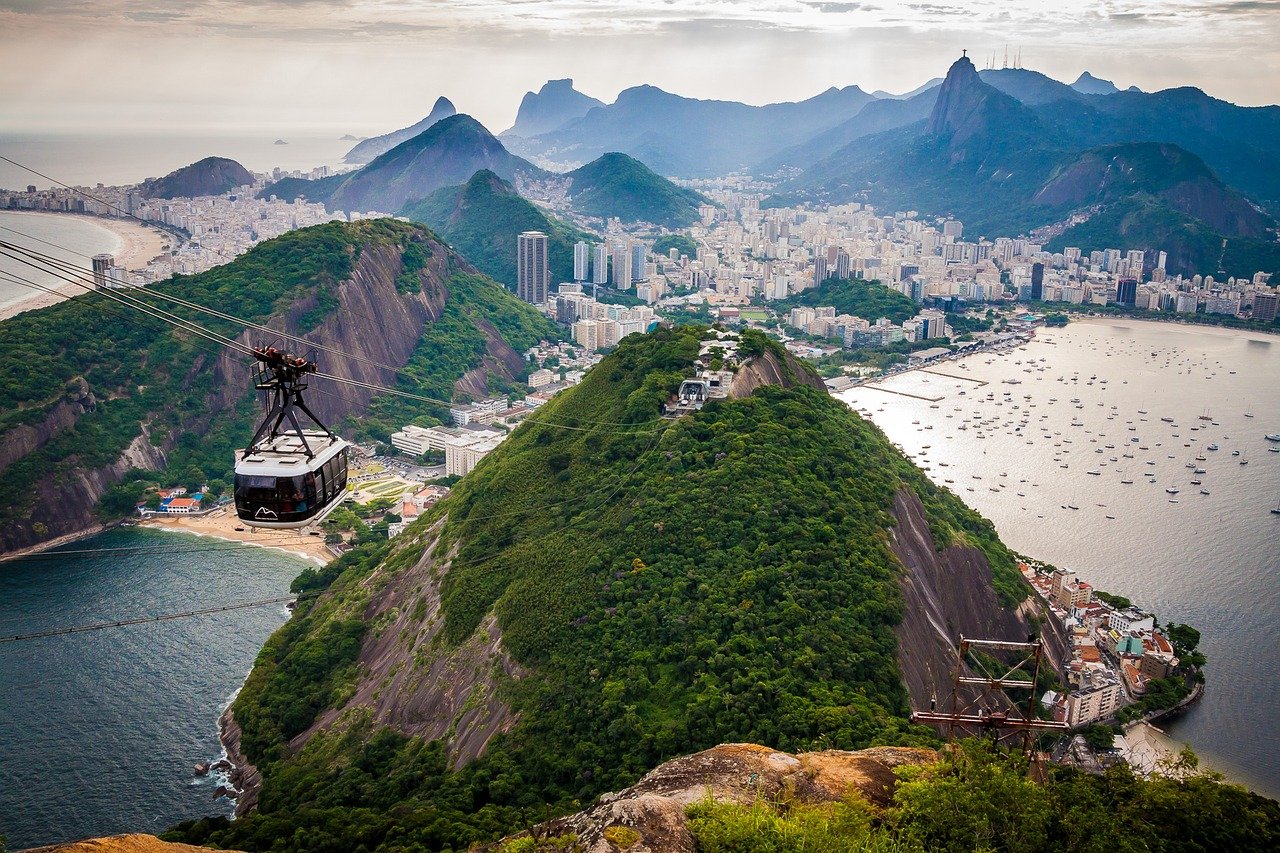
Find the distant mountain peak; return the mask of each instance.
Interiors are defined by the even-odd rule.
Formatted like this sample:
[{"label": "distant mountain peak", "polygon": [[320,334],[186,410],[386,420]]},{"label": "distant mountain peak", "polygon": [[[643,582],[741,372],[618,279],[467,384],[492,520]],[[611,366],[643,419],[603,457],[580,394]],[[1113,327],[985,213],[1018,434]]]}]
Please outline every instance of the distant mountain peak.
[{"label": "distant mountain peak", "polygon": [[365,139],[351,149],[344,157],[344,162],[354,164],[365,164],[407,140],[420,134],[441,120],[457,114],[456,108],[447,97],[441,96],[435,101],[430,113],[421,120],[410,126],[383,135]]},{"label": "distant mountain peak", "polygon": [[951,65],[941,87],[929,119],[927,132],[933,136],[954,135],[963,132],[976,116],[985,100],[999,92],[982,81],[975,66],[967,56],[963,56]]},{"label": "distant mountain peak", "polygon": [[1101,95],[1112,94],[1120,90],[1112,81],[1096,77],[1086,70],[1071,84],[1071,88],[1084,94]]},{"label": "distant mountain peak", "polygon": [[527,91],[521,102],[515,123],[502,134],[529,138],[555,130],[586,115],[593,108],[605,105],[600,101],[576,90],[572,78],[547,80],[537,92]]}]

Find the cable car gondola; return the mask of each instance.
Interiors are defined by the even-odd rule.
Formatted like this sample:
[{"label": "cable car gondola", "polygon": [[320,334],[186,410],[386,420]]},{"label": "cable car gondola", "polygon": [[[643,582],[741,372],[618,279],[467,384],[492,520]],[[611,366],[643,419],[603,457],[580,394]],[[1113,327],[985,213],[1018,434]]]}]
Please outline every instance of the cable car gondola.
[{"label": "cable car gondola", "polygon": [[[234,491],[237,517],[252,527],[295,529],[318,523],[344,500],[348,474],[349,443],[334,434],[311,412],[302,399],[306,374],[317,372],[314,360],[296,357],[269,346],[251,349],[260,369],[255,387],[268,395],[267,413],[247,447],[236,455]],[[296,413],[300,411],[321,429],[304,431]]]}]

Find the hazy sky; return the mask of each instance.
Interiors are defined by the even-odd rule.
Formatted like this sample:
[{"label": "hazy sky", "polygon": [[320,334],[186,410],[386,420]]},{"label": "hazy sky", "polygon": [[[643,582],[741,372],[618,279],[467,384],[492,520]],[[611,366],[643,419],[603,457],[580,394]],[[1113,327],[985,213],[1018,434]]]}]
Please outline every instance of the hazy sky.
[{"label": "hazy sky", "polygon": [[551,78],[573,77],[579,89],[609,102],[625,87],[647,82],[684,95],[761,103],[805,98],[833,85],[904,91],[942,73],[964,47],[982,68],[991,53],[1022,48],[1023,65],[1070,83],[1083,70],[1146,90],[1193,84],[1216,96],[1247,105],[1280,103],[1280,0],[1133,0],[868,0],[862,3],[809,0],[198,0],[0,0],[0,131],[173,128],[377,133],[420,119],[442,93],[498,133],[511,124],[522,93]]}]

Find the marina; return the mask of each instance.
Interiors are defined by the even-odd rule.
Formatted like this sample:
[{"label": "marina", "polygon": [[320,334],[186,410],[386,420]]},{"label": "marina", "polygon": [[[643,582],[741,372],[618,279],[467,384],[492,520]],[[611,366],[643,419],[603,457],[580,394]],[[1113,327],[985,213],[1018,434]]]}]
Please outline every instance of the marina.
[{"label": "marina", "polygon": [[[865,385],[837,395],[874,422],[933,478],[994,522],[1003,540],[1018,551],[1072,569],[1100,589],[1129,597],[1166,620],[1190,623],[1203,631],[1211,682],[1201,705],[1170,725],[1172,735],[1187,741],[1265,793],[1280,792],[1280,733],[1242,711],[1261,700],[1280,700],[1280,649],[1274,641],[1274,623],[1280,617],[1278,515],[1270,512],[1280,488],[1280,455],[1280,418],[1280,339],[1221,330],[1187,329],[1150,322],[1074,322],[1064,329],[1040,329],[1031,343],[1002,353],[983,353],[955,361],[943,377],[932,371],[901,372],[881,382],[892,390],[943,396],[936,410],[897,395],[890,401]],[[985,477],[987,488],[955,487]],[[1023,379],[1016,387],[1003,384],[1012,375]]]}]

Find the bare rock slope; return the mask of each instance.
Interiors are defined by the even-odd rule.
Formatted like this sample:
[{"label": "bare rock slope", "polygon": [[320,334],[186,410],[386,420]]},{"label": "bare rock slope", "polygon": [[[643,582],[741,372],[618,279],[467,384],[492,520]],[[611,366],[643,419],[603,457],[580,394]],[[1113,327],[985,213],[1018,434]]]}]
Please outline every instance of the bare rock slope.
[{"label": "bare rock slope", "polygon": [[[753,744],[727,744],[668,761],[644,776],[637,784],[618,793],[605,794],[593,806],[581,812],[549,821],[519,835],[546,838],[575,836],[580,849],[594,853],[694,853],[697,847],[686,823],[685,808],[706,799],[747,805],[757,801],[774,801],[784,796],[795,802],[809,804],[836,802],[855,795],[880,808],[889,805],[896,780],[895,767],[933,763],[938,756],[933,750],[897,747],[879,747],[854,752],[830,750],[794,755]],[[480,849],[499,852],[510,839]]]}]

